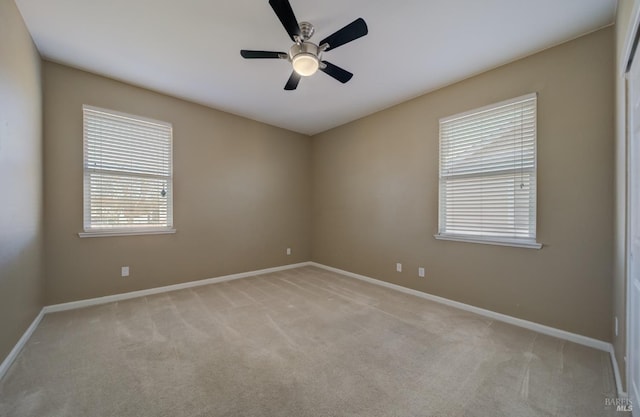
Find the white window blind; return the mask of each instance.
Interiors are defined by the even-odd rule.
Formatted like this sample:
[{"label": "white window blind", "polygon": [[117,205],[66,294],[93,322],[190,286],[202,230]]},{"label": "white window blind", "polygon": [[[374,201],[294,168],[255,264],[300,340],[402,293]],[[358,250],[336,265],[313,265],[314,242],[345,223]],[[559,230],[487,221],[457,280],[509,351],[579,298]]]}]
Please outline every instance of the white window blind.
[{"label": "white window blind", "polygon": [[84,123],[84,226],[85,232],[121,232],[125,233],[170,230],[172,226],[172,129],[171,124],[84,105],[83,109]]},{"label": "white window blind", "polygon": [[537,95],[532,94],[440,120],[439,234],[435,237],[490,243],[540,247],[536,242],[536,125]]}]

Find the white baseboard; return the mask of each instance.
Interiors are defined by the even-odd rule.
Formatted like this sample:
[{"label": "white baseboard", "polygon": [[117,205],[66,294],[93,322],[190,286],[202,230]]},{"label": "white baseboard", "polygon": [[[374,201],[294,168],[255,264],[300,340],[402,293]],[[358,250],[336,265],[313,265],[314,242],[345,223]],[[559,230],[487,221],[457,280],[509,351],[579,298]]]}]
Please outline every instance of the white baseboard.
[{"label": "white baseboard", "polygon": [[41,310],[22,336],[8,355],[0,365],[0,380],[2,379],[13,363],[22,349],[30,338],[33,333],[36,329],[42,319],[45,311]]},{"label": "white baseboard", "polygon": [[43,307],[44,313],[50,313],[70,310],[125,300],[179,290],[223,282],[259,275],[291,269],[308,266],[310,262],[301,262],[303,263],[292,264],[276,267],[259,270],[240,273],[194,281],[142,290],[118,294],[83,300],[47,306]]},{"label": "white baseboard", "polygon": [[623,389],[623,387],[620,373],[618,363],[616,359],[615,350],[612,344],[609,344],[609,352],[612,365],[617,392],[619,397],[624,398],[628,398],[628,394]]},{"label": "white baseboard", "polygon": [[387,282],[314,262],[309,262],[310,265],[333,272],[360,280],[432,301],[469,312],[544,334],[600,350],[609,353],[611,359],[616,387],[619,396],[626,396],[623,390],[618,366],[612,344],[607,342],[525,320],[448,299]]}]

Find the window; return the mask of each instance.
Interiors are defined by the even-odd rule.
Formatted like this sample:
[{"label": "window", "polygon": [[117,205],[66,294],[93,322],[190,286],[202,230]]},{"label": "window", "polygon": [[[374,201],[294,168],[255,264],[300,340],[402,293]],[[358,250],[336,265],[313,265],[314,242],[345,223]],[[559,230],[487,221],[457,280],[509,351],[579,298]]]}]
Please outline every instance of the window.
[{"label": "window", "polygon": [[171,124],[84,105],[83,109],[84,123],[84,233],[80,236],[120,235],[158,233],[173,233],[172,225],[172,128]]},{"label": "window", "polygon": [[440,124],[439,224],[439,232],[435,238],[536,248],[542,247],[536,241],[536,122],[537,94],[531,94],[468,112],[441,119]]}]

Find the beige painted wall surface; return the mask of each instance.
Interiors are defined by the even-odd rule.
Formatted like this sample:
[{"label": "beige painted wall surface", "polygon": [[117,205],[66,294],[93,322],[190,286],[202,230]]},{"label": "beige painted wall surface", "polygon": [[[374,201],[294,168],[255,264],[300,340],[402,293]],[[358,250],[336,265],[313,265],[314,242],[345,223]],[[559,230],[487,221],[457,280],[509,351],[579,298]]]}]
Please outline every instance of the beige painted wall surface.
[{"label": "beige painted wall surface", "polygon": [[42,259],[42,122],[41,105],[40,58],[13,0],[0,0],[0,189],[2,193],[0,209],[0,362],[4,359],[37,315],[43,304]]},{"label": "beige painted wall surface", "polygon": [[625,45],[632,30],[629,26],[634,5],[637,0],[619,0],[617,10],[615,29],[616,45],[615,70],[615,172],[614,229],[613,286],[613,316],[619,319],[619,336],[612,335],[613,343],[623,384],[626,384],[626,364],[624,360],[626,353],[626,237],[627,172],[626,105],[626,83],[624,74],[628,57],[626,56]]},{"label": "beige painted wall surface", "polygon": [[[506,314],[607,341],[611,339],[611,296],[613,197],[613,85],[614,31],[608,28],[423,96],[313,138],[313,224],[312,259],[321,263]],[[434,240],[438,225],[438,122],[439,118],[532,92],[538,92],[538,239],[546,247],[536,250]],[[418,266],[426,267],[426,279],[417,278]],[[402,273],[395,272],[395,262],[402,262],[404,269]]]},{"label": "beige painted wall surface", "polygon": [[[307,137],[142,89],[64,66],[44,61],[45,140],[46,267],[47,271],[46,304],[52,304],[179,283],[309,260],[310,141]],[[173,235],[79,238],[83,225],[83,161],[82,104],[96,106],[170,122],[174,130],[174,222],[177,233]],[[120,277],[120,267],[130,266],[131,277]],[[285,254],[286,246],[294,249],[291,257]]]}]

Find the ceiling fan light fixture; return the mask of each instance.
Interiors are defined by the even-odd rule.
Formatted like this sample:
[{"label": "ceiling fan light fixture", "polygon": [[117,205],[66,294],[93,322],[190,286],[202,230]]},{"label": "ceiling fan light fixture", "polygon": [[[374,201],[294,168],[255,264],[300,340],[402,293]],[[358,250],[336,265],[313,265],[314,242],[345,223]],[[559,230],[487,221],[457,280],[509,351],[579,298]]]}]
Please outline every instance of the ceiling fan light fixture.
[{"label": "ceiling fan light fixture", "polygon": [[304,76],[310,76],[316,73],[319,68],[319,60],[314,54],[302,52],[296,55],[292,59],[292,64],[293,68],[299,75]]}]

